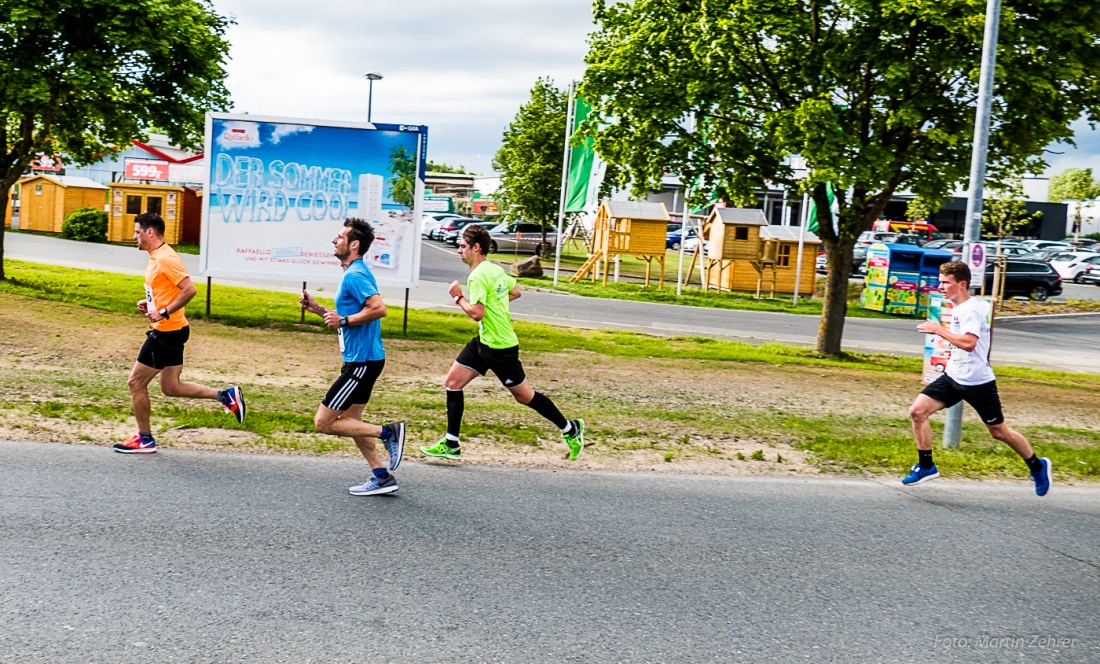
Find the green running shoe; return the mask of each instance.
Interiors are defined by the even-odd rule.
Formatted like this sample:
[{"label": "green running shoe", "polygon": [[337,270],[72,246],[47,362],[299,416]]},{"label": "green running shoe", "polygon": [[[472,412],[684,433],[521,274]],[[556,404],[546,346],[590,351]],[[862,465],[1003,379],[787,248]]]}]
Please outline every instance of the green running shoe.
[{"label": "green running shoe", "polygon": [[422,453],[428,456],[453,460],[459,460],[461,453],[460,447],[456,445],[452,447],[445,436],[432,446],[423,446],[419,448]]},{"label": "green running shoe", "polygon": [[574,461],[581,455],[584,445],[584,437],[585,425],[583,419],[571,420],[574,430],[574,434],[562,434],[569,448],[569,460]]}]

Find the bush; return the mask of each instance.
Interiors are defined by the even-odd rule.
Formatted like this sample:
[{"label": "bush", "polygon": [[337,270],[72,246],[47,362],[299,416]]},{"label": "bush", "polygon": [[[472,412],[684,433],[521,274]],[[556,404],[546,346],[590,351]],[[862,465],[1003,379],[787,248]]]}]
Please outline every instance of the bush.
[{"label": "bush", "polygon": [[108,216],[105,210],[86,207],[74,211],[65,217],[62,226],[62,236],[69,239],[90,242],[107,242]]}]

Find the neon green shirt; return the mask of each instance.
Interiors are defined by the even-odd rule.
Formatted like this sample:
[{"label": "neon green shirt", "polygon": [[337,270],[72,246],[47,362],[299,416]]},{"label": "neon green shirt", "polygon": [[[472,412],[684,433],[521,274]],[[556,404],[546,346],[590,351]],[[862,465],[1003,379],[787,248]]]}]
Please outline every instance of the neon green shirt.
[{"label": "neon green shirt", "polygon": [[468,298],[471,305],[484,304],[485,309],[483,318],[479,323],[479,335],[482,343],[491,348],[498,349],[510,348],[518,345],[518,339],[511,325],[509,306],[509,294],[516,284],[516,279],[509,275],[498,265],[487,260],[481,263],[470,273],[467,284]]}]

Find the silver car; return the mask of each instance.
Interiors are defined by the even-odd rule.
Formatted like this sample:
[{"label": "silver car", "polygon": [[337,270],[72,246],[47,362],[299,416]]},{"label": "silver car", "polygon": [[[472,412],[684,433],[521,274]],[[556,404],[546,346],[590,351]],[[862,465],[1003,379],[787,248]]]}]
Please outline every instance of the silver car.
[{"label": "silver car", "polygon": [[543,246],[543,233],[541,224],[529,222],[505,222],[489,230],[491,242],[490,253],[525,253],[530,254],[552,252],[556,244],[556,229],[552,227],[545,229],[545,246]]}]

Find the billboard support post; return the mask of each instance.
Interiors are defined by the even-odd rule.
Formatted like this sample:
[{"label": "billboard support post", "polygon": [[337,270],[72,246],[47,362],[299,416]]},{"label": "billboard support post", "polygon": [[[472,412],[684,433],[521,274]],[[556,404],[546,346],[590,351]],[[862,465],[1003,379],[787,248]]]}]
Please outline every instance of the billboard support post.
[{"label": "billboard support post", "polygon": [[211,297],[212,277],[207,276],[207,281],[206,296],[205,319],[209,321],[211,317]]}]

